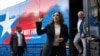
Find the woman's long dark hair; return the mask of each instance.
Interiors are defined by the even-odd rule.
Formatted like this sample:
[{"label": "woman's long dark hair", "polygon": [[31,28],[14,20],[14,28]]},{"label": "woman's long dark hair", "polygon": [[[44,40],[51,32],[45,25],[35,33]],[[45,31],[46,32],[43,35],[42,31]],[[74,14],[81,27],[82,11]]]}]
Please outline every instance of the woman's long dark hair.
[{"label": "woman's long dark hair", "polygon": [[[63,24],[64,21],[63,16],[61,12],[58,11],[54,13],[58,13],[60,18],[60,24]],[[52,20],[51,24],[54,24],[54,20]]]}]

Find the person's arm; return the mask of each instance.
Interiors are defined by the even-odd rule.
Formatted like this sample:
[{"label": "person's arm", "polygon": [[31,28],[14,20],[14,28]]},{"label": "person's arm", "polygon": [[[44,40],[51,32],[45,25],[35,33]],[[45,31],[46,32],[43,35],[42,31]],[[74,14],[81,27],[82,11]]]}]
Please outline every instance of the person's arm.
[{"label": "person's arm", "polygon": [[23,35],[24,47],[25,52],[28,52],[27,45],[25,40],[25,36],[22,34]]},{"label": "person's arm", "polygon": [[100,38],[94,38],[94,41],[99,42],[100,40]]},{"label": "person's arm", "polygon": [[11,52],[13,52],[13,33],[10,38],[10,44],[9,42]]},{"label": "person's arm", "polygon": [[85,38],[86,36],[85,27],[85,23],[83,19],[80,29],[80,34],[82,38]]},{"label": "person's arm", "polygon": [[24,47],[27,51],[27,44],[26,46],[25,36],[23,35]]},{"label": "person's arm", "polygon": [[66,42],[68,40],[69,36],[68,32],[68,28],[69,27],[65,26],[65,31],[64,29],[65,33],[64,42]]},{"label": "person's arm", "polygon": [[63,28],[64,32],[62,33],[60,33],[64,35],[60,37],[61,40],[60,41],[61,43],[65,43],[68,39],[69,35],[68,34],[68,28],[65,24],[64,26],[64,30]]},{"label": "person's arm", "polygon": [[100,38],[96,37],[98,36],[90,35],[92,36],[88,37],[88,40],[93,41],[99,42],[100,40]]},{"label": "person's arm", "polygon": [[37,29],[36,30],[38,35],[40,35],[46,33],[46,28],[47,28],[46,26],[43,30],[42,27],[42,21],[45,19],[43,18],[44,16],[45,15],[41,14],[39,15],[39,19],[36,23],[36,27]]},{"label": "person's arm", "polygon": [[42,27],[42,22],[36,22],[36,27],[37,29],[36,30],[38,35],[40,35],[46,33],[46,28],[47,28],[46,26],[43,30]]}]

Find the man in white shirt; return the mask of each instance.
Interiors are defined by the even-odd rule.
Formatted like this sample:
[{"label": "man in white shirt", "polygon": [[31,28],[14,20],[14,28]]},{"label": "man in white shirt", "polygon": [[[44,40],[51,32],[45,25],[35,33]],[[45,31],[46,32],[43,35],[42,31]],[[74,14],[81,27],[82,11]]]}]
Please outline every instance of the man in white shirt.
[{"label": "man in white shirt", "polygon": [[[77,32],[76,36],[75,36],[74,41],[73,41],[74,45],[78,51],[79,53],[78,56],[86,56],[86,38],[84,38],[84,33],[83,32],[84,29],[83,29],[83,24],[84,24],[84,14],[83,14],[83,11],[80,11],[78,12],[78,22],[77,22],[77,30],[79,31]],[[83,49],[82,49],[82,47],[80,46],[79,41],[81,40],[82,42]],[[84,50],[82,51],[82,50]]]},{"label": "man in white shirt", "polygon": [[25,39],[24,35],[21,33],[22,29],[20,26],[17,26],[16,29],[17,32],[11,35],[10,43],[10,47],[12,56],[18,56],[16,55],[20,56],[23,56],[24,50],[27,50]]}]

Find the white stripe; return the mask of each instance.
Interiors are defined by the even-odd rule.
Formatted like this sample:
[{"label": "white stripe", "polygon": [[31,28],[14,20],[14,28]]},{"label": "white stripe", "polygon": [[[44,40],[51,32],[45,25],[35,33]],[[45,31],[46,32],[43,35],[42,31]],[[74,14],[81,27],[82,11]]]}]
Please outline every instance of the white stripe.
[{"label": "white stripe", "polygon": [[0,0],[0,10],[2,10],[10,7],[23,2],[27,0]]}]

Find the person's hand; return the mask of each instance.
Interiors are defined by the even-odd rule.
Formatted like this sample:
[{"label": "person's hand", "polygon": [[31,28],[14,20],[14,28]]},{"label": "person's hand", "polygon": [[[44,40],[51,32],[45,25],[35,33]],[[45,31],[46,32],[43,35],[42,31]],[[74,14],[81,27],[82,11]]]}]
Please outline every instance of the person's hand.
[{"label": "person's hand", "polygon": [[28,51],[29,50],[25,49],[25,53],[28,53]]},{"label": "person's hand", "polygon": [[64,38],[62,36],[60,39],[60,42],[64,41]]},{"label": "person's hand", "polygon": [[16,52],[12,51],[11,50],[11,54],[14,54]]},{"label": "person's hand", "polygon": [[93,41],[95,39],[91,37],[86,38],[91,41]]},{"label": "person's hand", "polygon": [[12,54],[15,52],[11,51]]},{"label": "person's hand", "polygon": [[43,20],[44,15],[40,14],[39,17],[39,22],[42,22]]},{"label": "person's hand", "polygon": [[83,38],[84,38],[86,34],[82,33],[81,36]]},{"label": "person's hand", "polygon": [[58,38],[57,37],[56,42],[61,42],[65,39],[61,37],[62,38]]}]

